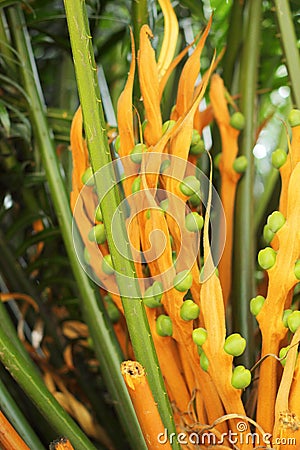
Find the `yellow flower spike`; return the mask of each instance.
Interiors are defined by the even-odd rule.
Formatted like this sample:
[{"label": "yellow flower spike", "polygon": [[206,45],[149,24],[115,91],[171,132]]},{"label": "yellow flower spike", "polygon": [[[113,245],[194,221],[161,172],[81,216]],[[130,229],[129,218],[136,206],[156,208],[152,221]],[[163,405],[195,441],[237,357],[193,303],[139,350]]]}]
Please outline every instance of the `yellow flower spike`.
[{"label": "yellow flower spike", "polygon": [[154,37],[148,25],[143,25],[140,32],[140,48],[138,52],[138,63],[140,88],[143,100],[147,122],[144,133],[145,142],[147,146],[155,145],[160,139],[162,132],[162,120],[160,106],[159,92],[158,71],[156,62],[154,49],[152,47],[149,38]]},{"label": "yellow flower spike", "polygon": [[176,48],[179,28],[177,18],[172,6],[170,0],[159,0],[160,5],[164,16],[164,36],[160,54],[158,60],[157,66],[158,70],[158,76],[159,82],[165,74],[172,61]]},{"label": "yellow flower spike", "polygon": [[230,125],[230,117],[227,105],[227,101],[225,96],[226,90],[223,81],[219,75],[215,74],[211,78],[210,95],[211,104],[213,108],[213,112],[220,132],[222,144],[222,157],[219,166],[221,177],[221,197],[226,219],[226,237],[224,250],[220,261],[219,268],[220,277],[223,293],[225,305],[227,304],[231,288],[232,256],[233,234],[234,209],[236,190],[238,181],[241,175],[236,172],[233,168],[233,164],[238,154],[238,138],[240,131]]},{"label": "yellow flower spike", "polygon": [[[294,375],[296,361],[298,354],[298,344],[300,340],[300,328],[298,328],[293,337],[287,357],[280,384],[278,389],[275,406],[275,423],[272,435],[273,435],[273,439],[284,437],[286,439],[295,437],[296,426],[299,430],[299,417],[295,417],[295,411],[290,408],[290,403],[289,398]],[[273,447],[277,450],[284,448],[287,446],[278,444]],[[287,426],[283,424],[284,415],[286,420],[291,425]],[[298,403],[299,405],[299,398]]]},{"label": "yellow flower spike", "polygon": [[[294,273],[294,266],[300,255],[299,227],[300,217],[300,188],[299,184],[300,170],[300,163],[297,163],[292,172],[290,177],[287,195],[286,218],[286,222],[277,233],[278,241],[278,249],[275,265],[268,271],[269,281],[268,291],[266,300],[257,318],[262,335],[262,357],[268,353],[278,354],[280,343],[286,335],[287,331],[283,324],[282,319],[283,310],[289,308],[292,298],[289,294],[298,281]],[[275,402],[277,387],[277,362],[272,358],[268,358],[262,362],[260,369],[260,380],[258,394],[257,421],[267,432],[271,432],[273,427]],[[267,383],[268,389],[263,388]]]},{"label": "yellow flower spike", "polygon": [[120,148],[119,153],[120,157],[123,157],[129,155],[135,144],[134,136],[133,119],[133,109],[132,100],[134,79],[135,69],[135,47],[133,35],[132,31],[130,28],[131,45],[132,51],[132,55],[129,73],[124,89],[121,94],[118,100],[117,109],[117,116],[118,126],[120,138]]},{"label": "yellow flower spike", "polygon": [[72,153],[73,170],[72,175],[72,191],[70,197],[71,210],[73,211],[75,206],[76,201],[79,195],[80,191],[83,186],[83,183],[81,178],[88,166],[88,152],[86,144],[82,136],[82,130],[83,124],[82,111],[80,106],[76,112],[73,118],[71,127],[70,136],[70,146]]},{"label": "yellow flower spike", "polygon": [[176,107],[172,115],[171,119],[176,119],[184,114],[191,106],[193,102],[194,97],[194,93],[195,83],[200,72],[200,57],[207,37],[212,23],[212,15],[193,53],[187,61],[182,71],[179,82],[177,96]]}]

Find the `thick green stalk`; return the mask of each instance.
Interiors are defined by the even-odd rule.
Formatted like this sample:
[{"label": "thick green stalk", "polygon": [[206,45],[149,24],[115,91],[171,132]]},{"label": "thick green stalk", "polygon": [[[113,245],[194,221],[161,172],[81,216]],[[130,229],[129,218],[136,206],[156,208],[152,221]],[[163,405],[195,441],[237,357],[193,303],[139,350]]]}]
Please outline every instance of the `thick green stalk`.
[{"label": "thick green stalk", "polygon": [[44,447],[37,436],[34,431],[29,424],[21,411],[13,398],[7,389],[5,385],[0,378],[0,408],[12,425],[31,449],[38,450],[45,450]]},{"label": "thick green stalk", "polygon": [[[137,282],[122,211],[119,210],[119,194],[115,183],[115,177],[113,169],[108,169],[106,175],[97,176],[97,172],[106,165],[111,163],[111,158],[106,131],[106,127],[100,94],[96,76],[96,68],[87,17],[84,4],[81,0],[65,0],[65,6],[81,105],[83,112],[84,124],[91,162],[95,176],[98,193],[106,191],[106,194],[101,201],[101,208],[106,230],[107,240],[116,274],[119,289],[121,296],[129,333],[137,360],[145,367],[149,382],[154,398],[157,403],[162,420],[169,433],[176,433],[170,405],[159,366],[144,307],[140,296],[139,287]],[[114,225],[114,232],[119,242],[114,241],[111,227],[112,219],[116,211],[120,212],[117,216]],[[129,277],[126,282],[121,280],[119,274],[123,274]],[[128,293],[128,283],[131,288],[130,297]],[[176,441],[172,448],[179,448]],[[119,252],[118,248],[122,248],[123,254]]]},{"label": "thick green stalk", "polygon": [[148,9],[147,0],[132,0],[131,6],[132,14],[132,19],[133,31],[136,47],[137,48],[139,48],[139,36],[140,30],[143,24],[148,24]]},{"label": "thick green stalk", "polygon": [[299,87],[300,73],[300,64],[299,47],[291,12],[289,0],[275,0],[275,5],[278,23],[280,30],[280,36],[286,60],[289,77],[291,84],[292,96],[296,107],[300,109],[300,91]]},{"label": "thick green stalk", "polygon": [[59,434],[66,435],[70,440],[76,449],[81,450],[93,450],[96,449],[83,432],[60,405],[46,387],[36,368],[33,363],[23,356],[14,345],[10,338],[6,334],[4,330],[0,326],[0,359],[7,369],[40,411],[57,432]]},{"label": "thick green stalk", "polygon": [[127,391],[120,373],[120,364],[122,360],[122,354],[111,325],[107,318],[103,305],[99,298],[98,289],[94,286],[92,287],[89,279],[83,270],[78,260],[72,237],[72,215],[70,209],[69,202],[62,179],[56,156],[54,142],[47,123],[43,98],[30,41],[23,14],[19,7],[9,9],[9,16],[11,24],[11,32],[18,52],[23,64],[20,68],[25,88],[30,99],[29,110],[37,144],[40,150],[49,185],[54,206],[72,269],[78,286],[79,294],[82,300],[81,305],[84,317],[92,337],[97,358],[101,363],[101,368],[105,382],[114,404],[118,405],[117,413],[131,443],[134,448],[144,448],[142,436],[139,430],[138,423]]},{"label": "thick green stalk", "polygon": [[233,330],[242,334],[247,340],[248,345],[245,353],[241,360],[247,367],[252,366],[254,358],[252,346],[253,339],[252,326],[252,318],[249,311],[249,302],[255,293],[254,271],[255,267],[255,239],[253,219],[254,215],[254,197],[253,193],[254,173],[254,167],[253,148],[255,137],[256,114],[255,109],[256,104],[257,76],[259,58],[261,15],[261,0],[249,0],[246,5],[246,24],[245,37],[240,70],[240,88],[241,98],[240,107],[245,117],[245,128],[242,135],[240,154],[246,156],[248,160],[248,169],[241,179],[238,186],[236,202],[235,238],[233,262],[234,266],[233,275]]}]

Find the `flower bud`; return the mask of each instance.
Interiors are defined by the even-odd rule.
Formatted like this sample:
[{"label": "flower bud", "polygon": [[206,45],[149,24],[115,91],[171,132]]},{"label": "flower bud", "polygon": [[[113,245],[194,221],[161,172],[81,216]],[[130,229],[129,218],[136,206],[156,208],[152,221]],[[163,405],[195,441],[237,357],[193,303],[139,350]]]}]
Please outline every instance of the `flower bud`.
[{"label": "flower bud", "polygon": [[205,342],[207,338],[207,330],[203,328],[200,327],[193,330],[192,335],[193,342],[198,346],[202,346]]},{"label": "flower bud", "polygon": [[272,155],[271,159],[273,167],[279,169],[284,165],[287,159],[287,154],[284,150],[279,148],[272,153]]},{"label": "flower bud", "polygon": [[185,270],[180,272],[174,277],[174,288],[180,292],[184,292],[188,290],[189,290],[192,285],[193,280],[193,276],[189,270]]},{"label": "flower bud", "polygon": [[198,318],[200,311],[199,306],[192,300],[187,298],[181,306],[180,311],[180,316],[183,320],[188,321],[193,320]]},{"label": "flower bud", "polygon": [[162,337],[168,336],[172,336],[173,332],[173,328],[171,319],[169,316],[162,314],[157,318],[156,323],[156,331],[159,336],[164,336]]},{"label": "flower bud", "polygon": [[264,227],[263,232],[263,237],[266,244],[270,244],[274,237],[275,233],[272,231],[270,229],[267,223]]},{"label": "flower bud", "polygon": [[220,159],[221,161],[222,154],[220,151],[219,154],[218,152],[214,158],[214,167],[215,169],[219,169]]},{"label": "flower bud", "polygon": [[289,316],[287,320],[287,323],[289,328],[292,333],[295,333],[298,328],[299,328],[300,324],[300,311],[296,310],[298,311],[293,311]]},{"label": "flower bud", "polygon": [[190,154],[194,156],[198,156],[202,154],[205,150],[205,145],[203,140],[201,138],[200,140],[197,144],[191,145],[189,152]]},{"label": "flower bud", "polygon": [[293,310],[291,309],[286,309],[288,310],[284,310],[282,318],[283,324],[287,329],[288,327],[288,317],[292,314]]},{"label": "flower bud", "polygon": [[200,205],[201,201],[200,199],[200,195],[196,193],[194,194],[189,197],[189,201],[192,207],[196,207]]},{"label": "flower bud", "polygon": [[258,315],[265,301],[265,299],[262,295],[258,295],[250,300],[250,310],[253,315],[256,316]]},{"label": "flower bud", "polygon": [[142,155],[147,149],[146,145],[142,143],[137,143],[131,151],[130,154],[130,159],[136,164],[140,164],[142,161]]},{"label": "flower bud", "polygon": [[230,125],[234,128],[238,130],[243,130],[245,126],[245,119],[244,115],[240,112],[234,112],[230,119]]},{"label": "flower bud", "polygon": [[187,176],[180,184],[180,189],[183,194],[189,197],[190,196],[196,193],[200,190],[200,181],[194,176]]},{"label": "flower bud", "polygon": [[197,232],[203,228],[204,220],[202,216],[199,213],[195,212],[191,212],[193,213],[189,213],[185,218],[185,225],[188,231],[193,232]]},{"label": "flower bud", "polygon": [[144,294],[143,299],[144,304],[152,309],[161,305],[161,300],[163,293],[163,288],[161,283],[157,281],[155,281],[152,285],[148,287]]},{"label": "flower bud", "polygon": [[231,383],[234,388],[239,389],[243,389],[247,387],[251,382],[251,372],[243,366],[239,365],[239,366],[235,367],[232,374]]},{"label": "flower bud", "polygon": [[274,211],[268,218],[267,220],[267,224],[272,232],[275,233],[283,226],[286,220],[282,213],[278,211]]},{"label": "flower bud", "polygon": [[235,333],[228,336],[225,341],[224,347],[224,351],[229,354],[236,357],[241,355],[244,351],[246,347],[246,339],[244,339],[239,333]]},{"label": "flower bud", "polygon": [[106,235],[105,228],[103,223],[99,223],[92,228],[88,234],[88,237],[90,241],[95,242],[98,244],[104,244],[106,241]]},{"label": "flower bud", "polygon": [[276,261],[276,252],[270,247],[265,247],[267,248],[261,250],[258,254],[258,262],[262,269],[268,270],[272,268],[274,265]]},{"label": "flower bud", "polygon": [[242,155],[242,156],[237,157],[233,163],[233,169],[238,173],[244,173],[246,170],[248,165],[248,161],[246,156]]},{"label": "flower bud", "polygon": [[292,109],[289,114],[288,119],[289,123],[291,126],[292,127],[299,126],[300,124],[300,110],[296,109]]}]

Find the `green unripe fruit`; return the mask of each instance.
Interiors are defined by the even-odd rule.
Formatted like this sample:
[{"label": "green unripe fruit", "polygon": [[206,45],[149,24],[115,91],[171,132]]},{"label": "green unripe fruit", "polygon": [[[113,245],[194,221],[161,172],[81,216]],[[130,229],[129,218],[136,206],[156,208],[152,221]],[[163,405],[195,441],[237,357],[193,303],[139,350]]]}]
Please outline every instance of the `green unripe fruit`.
[{"label": "green unripe fruit", "polygon": [[200,195],[196,193],[194,194],[193,195],[189,197],[189,201],[191,205],[191,206],[195,207],[199,206],[201,202]]},{"label": "green unripe fruit", "polygon": [[202,346],[205,342],[207,338],[207,330],[203,328],[199,327],[199,328],[194,329],[192,333],[192,338],[194,343],[199,346]]},{"label": "green unripe fruit", "polygon": [[293,310],[291,309],[286,309],[288,310],[284,310],[282,318],[283,324],[287,329],[288,327],[288,317],[292,314]]},{"label": "green unripe fruit", "polygon": [[300,279],[300,260],[297,260],[294,267],[294,272],[295,276],[299,281]]},{"label": "green unripe fruit", "polygon": [[112,275],[114,272],[111,255],[109,254],[105,256],[104,255],[102,262],[102,269],[104,273],[108,275]]},{"label": "green unripe fruit", "polygon": [[197,145],[201,140],[201,137],[199,132],[197,131],[199,130],[193,129],[191,142],[191,146]]},{"label": "green unripe fruit", "polygon": [[138,177],[136,177],[132,184],[132,194],[133,194],[139,191],[141,186],[141,179],[139,175]]},{"label": "green unripe fruit", "polygon": [[159,316],[158,317],[156,321],[156,331],[159,336],[164,336],[162,337],[168,336],[172,336],[173,332],[173,328],[171,318],[168,316],[163,314]]},{"label": "green unripe fruit", "polygon": [[217,154],[214,159],[214,167],[217,169],[219,169],[219,166],[222,155],[221,151],[220,153]]},{"label": "green unripe fruit", "polygon": [[224,347],[224,351],[229,354],[236,357],[241,355],[244,351],[246,347],[246,339],[244,339],[239,333],[235,333],[228,336],[225,341]]},{"label": "green unripe fruit", "polygon": [[165,199],[161,201],[160,204],[161,209],[165,212],[167,211],[169,204],[169,199]]},{"label": "green unripe fruit", "polygon": [[231,383],[234,388],[239,389],[243,389],[247,387],[251,382],[251,372],[243,366],[239,365],[239,366],[235,367],[232,374]]},{"label": "green unripe fruit", "polygon": [[242,155],[242,156],[237,157],[233,163],[233,169],[238,173],[244,173],[246,170],[248,165],[248,161],[246,156]]},{"label": "green unripe fruit", "polygon": [[199,307],[193,300],[189,299],[185,300],[180,309],[180,316],[183,320],[188,321],[197,319],[199,316],[200,311]]},{"label": "green unripe fruit", "polygon": [[140,164],[142,161],[142,155],[145,151],[146,153],[147,148],[145,144],[140,143],[135,145],[130,154],[130,159],[136,164]]},{"label": "green unripe fruit", "polygon": [[205,145],[203,140],[201,138],[200,140],[197,144],[191,145],[189,152],[191,155],[198,156],[204,153],[205,149]]},{"label": "green unripe fruit", "polygon": [[116,153],[119,153],[120,147],[120,135],[118,135],[115,140],[114,143],[114,145]]},{"label": "green unripe fruit", "polygon": [[282,213],[278,211],[274,211],[268,218],[267,220],[267,224],[272,232],[275,233],[283,226],[286,220]]},{"label": "green unripe fruit", "polygon": [[265,301],[265,299],[262,295],[258,295],[250,300],[250,310],[253,315],[256,316],[258,315]]},{"label": "green unripe fruit", "polygon": [[276,252],[270,247],[265,247],[267,248],[261,250],[258,254],[258,262],[261,268],[267,270],[271,269],[274,265],[276,261]]},{"label": "green unripe fruit", "polygon": [[280,361],[283,367],[284,367],[286,363],[286,359],[288,352],[290,348],[290,345],[289,345],[285,347],[282,347],[279,352],[279,358],[282,360]]},{"label": "green unripe fruit", "polygon": [[99,204],[96,208],[95,213],[95,217],[96,221],[101,222],[103,222],[103,219],[102,212]]},{"label": "green unripe fruit", "polygon": [[202,351],[200,357],[200,365],[202,369],[206,372],[208,371],[209,363],[208,359],[204,352],[205,351]]},{"label": "green unripe fruit", "polygon": [[245,126],[245,119],[244,115],[240,112],[234,112],[230,119],[230,125],[234,128],[238,130],[243,130]]},{"label": "green unripe fruit", "polygon": [[192,285],[193,280],[193,276],[189,270],[185,270],[180,272],[174,277],[174,288],[180,292],[184,292],[188,290],[189,290]]},{"label": "green unripe fruit", "polygon": [[87,186],[93,186],[94,184],[94,180],[92,167],[91,166],[86,169],[81,178],[82,183],[86,185]]},{"label": "green unripe fruit", "polygon": [[175,120],[169,120],[165,122],[164,122],[162,126],[162,134],[164,134],[171,129],[172,129],[176,122]]},{"label": "green unripe fruit", "polygon": [[157,281],[155,281],[152,285],[148,287],[144,294],[143,299],[144,304],[149,307],[151,308],[155,308],[161,305],[161,300],[163,293],[163,288],[161,283]]},{"label": "green unripe fruit", "polygon": [[84,261],[88,264],[90,264],[90,260],[91,258],[90,254],[85,246],[84,251],[84,255],[83,253],[84,259]]},{"label": "green unripe fruit", "polygon": [[267,223],[264,227],[263,232],[263,237],[266,244],[270,244],[274,237],[275,233],[271,231]]},{"label": "green unripe fruit", "polygon": [[300,124],[300,110],[296,109],[292,109],[289,114],[288,119],[289,123],[291,126],[292,127],[299,126]]},{"label": "green unripe fruit", "polygon": [[200,190],[200,181],[194,176],[187,176],[180,184],[180,189],[183,194],[189,197],[190,196],[196,193]]},{"label": "green unripe fruit", "polygon": [[112,323],[116,323],[119,321],[120,317],[120,312],[117,307],[114,303],[115,302],[111,301],[107,303],[107,312],[110,319]]},{"label": "green unripe fruit", "polygon": [[196,212],[191,212],[193,213],[189,213],[185,218],[185,226],[189,232],[197,232],[203,228],[204,220],[202,216]]},{"label": "green unripe fruit", "polygon": [[287,323],[289,328],[292,333],[295,333],[298,328],[299,328],[300,324],[300,311],[293,311],[289,316],[287,320]]},{"label": "green unripe fruit", "polygon": [[284,165],[287,159],[287,154],[284,150],[279,148],[272,153],[271,159],[273,167],[279,169]]},{"label": "green unripe fruit", "polygon": [[104,244],[106,241],[106,235],[105,228],[103,223],[101,223],[96,225],[90,230],[89,234],[88,232],[88,237],[90,241],[95,242],[98,244]]}]

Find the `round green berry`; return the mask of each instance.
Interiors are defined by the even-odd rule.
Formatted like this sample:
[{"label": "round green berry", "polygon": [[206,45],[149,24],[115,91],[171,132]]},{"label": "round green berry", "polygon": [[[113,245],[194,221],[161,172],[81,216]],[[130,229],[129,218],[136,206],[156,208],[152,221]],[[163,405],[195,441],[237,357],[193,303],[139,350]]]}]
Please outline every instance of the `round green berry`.
[{"label": "round green berry", "polygon": [[187,176],[180,184],[180,189],[183,194],[189,197],[190,196],[196,193],[200,190],[200,181],[194,176]]},{"label": "round green berry", "polygon": [[183,320],[188,321],[197,319],[199,316],[200,311],[199,307],[193,300],[189,299],[185,300],[180,309],[180,316]]},{"label": "round green berry", "polygon": [[199,328],[194,329],[192,333],[192,338],[194,343],[199,346],[202,346],[205,342],[207,338],[207,330],[203,328],[199,327]]},{"label": "round green berry", "polygon": [[94,184],[94,180],[92,166],[88,167],[82,175],[81,179],[82,183],[86,185],[87,186],[93,186]]},{"label": "round green berry", "polygon": [[191,142],[191,146],[197,145],[201,140],[201,137],[199,132],[197,131],[199,130],[193,129]]},{"label": "round green berry", "polygon": [[231,355],[236,357],[241,355],[244,351],[246,347],[246,339],[244,339],[239,333],[235,333],[228,336],[225,341],[224,348],[225,352]]},{"label": "round green berry", "polygon": [[271,158],[272,164],[274,168],[279,169],[284,165],[287,159],[287,153],[282,149],[279,148],[273,152]]},{"label": "round green berry", "polygon": [[172,129],[176,122],[175,120],[169,120],[165,122],[164,122],[162,126],[162,134],[164,134],[171,129]]},{"label": "round green berry", "polygon": [[135,145],[130,154],[130,159],[136,164],[140,164],[142,161],[142,156],[145,151],[146,153],[147,148],[145,144],[140,143]]},{"label": "round green berry", "polygon": [[275,233],[283,226],[286,220],[282,213],[278,211],[274,211],[268,218],[267,220],[267,224],[272,232]]},{"label": "round green berry", "polygon": [[244,173],[246,170],[248,165],[248,161],[246,156],[242,155],[242,156],[237,157],[233,163],[233,169],[238,173]]},{"label": "round green berry", "polygon": [[251,372],[243,366],[239,365],[239,366],[235,367],[232,374],[231,383],[234,388],[239,389],[243,389],[247,387],[251,382]]},{"label": "round green berry", "polygon": [[189,201],[192,207],[196,207],[200,205],[201,201],[199,194],[196,193],[194,194],[189,197]]},{"label": "round green berry", "polygon": [[222,154],[220,151],[219,154],[218,152],[214,158],[214,167],[215,169],[219,169],[220,162],[222,155]]},{"label": "round green berry", "polygon": [[184,292],[188,290],[189,290],[192,285],[193,281],[193,277],[190,271],[189,270],[185,270],[180,272],[174,277],[174,288],[180,292]]},{"label": "round green berry", "polygon": [[204,220],[202,216],[199,213],[195,212],[190,212],[185,218],[185,226],[189,232],[197,232],[203,228]]},{"label": "round green berry", "polygon": [[200,355],[200,365],[202,369],[206,372],[208,371],[209,363],[208,359],[203,350]]},{"label": "round green berry", "polygon": [[101,222],[103,222],[103,218],[101,208],[99,204],[96,208],[95,213],[95,217],[96,221]]},{"label": "round green berry", "polygon": [[263,295],[258,295],[250,300],[250,309],[251,313],[255,316],[257,316],[261,310],[265,301],[265,297],[261,296]]},{"label": "round green berry", "polygon": [[110,275],[114,273],[114,272],[111,255],[109,254],[107,254],[107,255],[103,257],[102,264],[102,269],[105,274]]},{"label": "round green berry", "polygon": [[300,279],[300,259],[298,259],[295,264],[294,268],[294,272],[295,276],[299,281]]},{"label": "round green berry", "polygon": [[275,250],[270,247],[266,247],[266,248],[261,250],[258,254],[258,262],[261,268],[267,270],[271,269],[274,265],[276,261],[276,254]]},{"label": "round green berry", "polygon": [[288,119],[289,123],[291,126],[292,127],[299,126],[300,124],[300,110],[296,109],[292,109],[289,114]]},{"label": "round green berry", "polygon": [[298,328],[299,328],[300,324],[300,311],[294,311],[288,316],[287,323],[289,328],[292,333],[295,333]]},{"label": "round green berry", "polygon": [[234,112],[230,119],[230,125],[234,128],[238,130],[243,130],[245,126],[245,119],[244,115],[240,112]]},{"label": "round green berry", "polygon": [[88,235],[89,240],[98,244],[104,244],[106,241],[106,235],[105,228],[103,223],[98,223],[100,224],[95,225],[90,231]]},{"label": "round green berry", "polygon": [[148,287],[144,294],[143,299],[144,304],[149,307],[151,308],[155,308],[161,305],[161,300],[163,293],[163,288],[161,283],[157,281],[155,281],[152,285]]},{"label": "round green berry", "polygon": [[197,144],[191,145],[189,152],[190,154],[194,156],[198,156],[204,153],[205,149],[205,145],[203,140],[201,139]]},{"label": "round green berry", "polygon": [[288,310],[284,310],[282,318],[283,324],[287,329],[288,327],[288,317],[292,314],[293,310],[291,309],[286,309]]},{"label": "round green berry", "polygon": [[281,361],[280,361],[283,367],[285,366],[286,362],[287,355],[290,348],[290,345],[289,345],[285,347],[282,347],[279,352],[279,357]]},{"label": "round green berry", "polygon": [[172,336],[173,332],[173,328],[171,319],[169,316],[162,314],[157,318],[156,323],[156,331],[159,336],[164,336],[162,337],[168,336]]},{"label": "round green berry", "polygon": [[131,189],[133,194],[139,191],[141,186],[141,177],[139,176],[137,176],[133,182],[132,185],[132,189]]},{"label": "round green berry", "polygon": [[275,235],[276,234],[272,231],[270,229],[267,223],[264,227],[263,232],[263,237],[266,244],[270,244],[272,241]]}]

